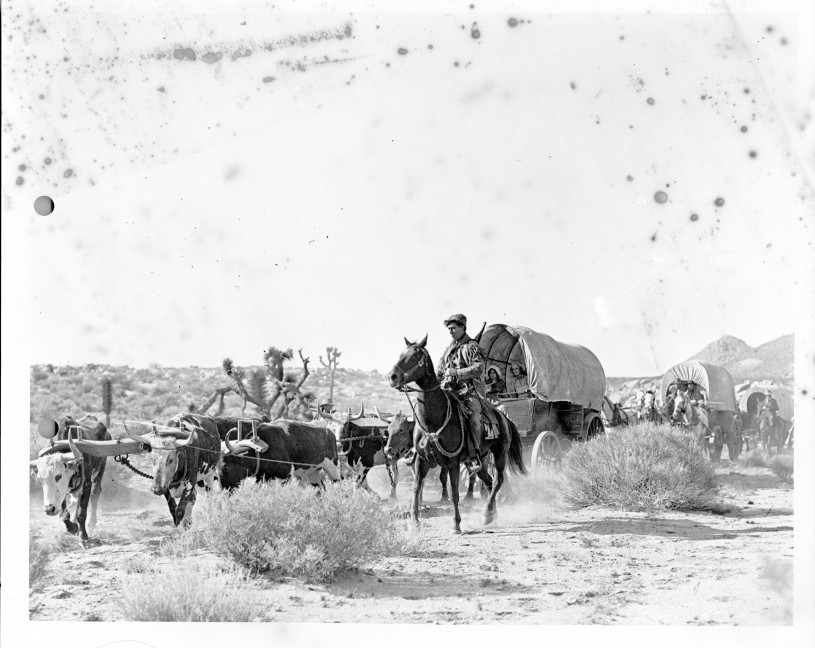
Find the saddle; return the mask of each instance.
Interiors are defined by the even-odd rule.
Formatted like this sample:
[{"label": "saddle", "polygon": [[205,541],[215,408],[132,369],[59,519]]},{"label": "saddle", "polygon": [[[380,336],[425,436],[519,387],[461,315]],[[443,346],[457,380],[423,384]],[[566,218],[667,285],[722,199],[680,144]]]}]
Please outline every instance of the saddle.
[{"label": "saddle", "polygon": [[[485,440],[492,440],[498,438],[500,434],[499,410],[489,401],[485,399],[481,399],[482,411],[481,422]],[[461,394],[451,390],[447,392],[460,412],[463,414],[466,420],[472,412],[467,405]]]}]

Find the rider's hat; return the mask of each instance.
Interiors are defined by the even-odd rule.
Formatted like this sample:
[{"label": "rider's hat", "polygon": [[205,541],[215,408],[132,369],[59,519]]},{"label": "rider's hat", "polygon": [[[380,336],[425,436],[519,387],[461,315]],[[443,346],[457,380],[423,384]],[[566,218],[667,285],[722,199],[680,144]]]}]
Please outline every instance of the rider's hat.
[{"label": "rider's hat", "polygon": [[466,328],[467,322],[467,318],[463,314],[457,313],[459,314],[454,314],[448,317],[444,322],[444,326],[449,326],[450,323],[456,323]]}]

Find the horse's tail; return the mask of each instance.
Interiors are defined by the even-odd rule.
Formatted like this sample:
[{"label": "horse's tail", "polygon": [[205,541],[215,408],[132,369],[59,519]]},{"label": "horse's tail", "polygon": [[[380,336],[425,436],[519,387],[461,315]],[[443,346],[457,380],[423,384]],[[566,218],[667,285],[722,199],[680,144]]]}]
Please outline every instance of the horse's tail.
[{"label": "horse's tail", "polygon": [[508,465],[514,473],[524,475],[528,473],[523,458],[523,453],[520,434],[516,426],[512,420],[505,416],[504,417],[510,433],[510,443],[508,457],[509,458]]}]

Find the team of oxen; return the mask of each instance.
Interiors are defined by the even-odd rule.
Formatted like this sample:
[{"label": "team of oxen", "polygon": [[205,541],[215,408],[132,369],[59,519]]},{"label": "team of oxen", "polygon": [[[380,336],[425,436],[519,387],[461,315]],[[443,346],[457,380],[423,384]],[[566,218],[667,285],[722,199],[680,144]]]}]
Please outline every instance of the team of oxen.
[{"label": "team of oxen", "polygon": [[396,439],[409,438],[413,425],[412,417],[383,415],[375,408],[375,416],[365,416],[364,405],[358,414],[327,414],[317,407],[318,418],[311,422],[208,417],[190,413],[180,413],[162,425],[140,426],[147,431],[138,433],[124,425],[125,435],[117,439],[112,438],[105,425],[92,417],[77,419],[68,416],[60,422],[46,420],[39,425],[39,432],[51,441],[31,463],[31,470],[43,490],[43,510],[48,515],[59,515],[70,532],[88,541],[87,526],[94,527],[107,458],[154,452],[157,458],[151,489],[155,495],[164,495],[175,526],[189,524],[198,488],[211,489],[217,479],[223,489],[233,490],[246,478],[263,480],[295,478],[320,487],[325,477],[335,482],[344,477],[353,477],[361,487],[369,490],[366,473],[376,465],[386,465],[391,483],[391,497],[395,497],[398,479],[397,460],[408,454],[406,446],[386,454],[390,429]]}]

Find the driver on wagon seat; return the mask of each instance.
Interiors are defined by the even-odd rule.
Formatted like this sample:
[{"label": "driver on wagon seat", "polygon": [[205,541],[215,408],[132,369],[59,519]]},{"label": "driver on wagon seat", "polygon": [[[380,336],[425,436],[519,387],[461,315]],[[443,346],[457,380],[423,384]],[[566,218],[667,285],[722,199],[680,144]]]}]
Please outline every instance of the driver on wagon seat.
[{"label": "driver on wagon seat", "polygon": [[471,441],[468,445],[469,455],[465,465],[472,475],[481,469],[480,455],[483,430],[481,421],[482,407],[481,399],[485,397],[486,391],[484,383],[485,356],[478,343],[466,333],[467,318],[462,314],[453,314],[443,322],[452,336],[452,342],[444,352],[438,366],[437,375],[443,389],[447,389],[456,393],[465,403],[469,410],[468,423]]}]

